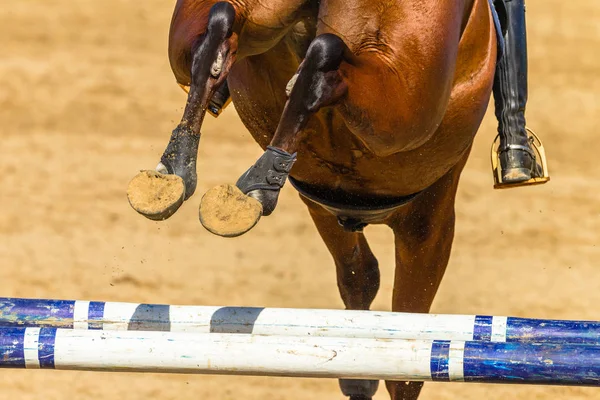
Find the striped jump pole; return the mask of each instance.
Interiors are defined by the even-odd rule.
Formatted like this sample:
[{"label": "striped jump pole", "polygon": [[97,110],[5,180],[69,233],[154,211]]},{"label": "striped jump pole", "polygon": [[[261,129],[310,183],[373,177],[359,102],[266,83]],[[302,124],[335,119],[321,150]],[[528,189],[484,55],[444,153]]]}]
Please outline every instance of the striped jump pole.
[{"label": "striped jump pole", "polygon": [[314,377],[360,379],[465,382],[598,386],[600,382],[600,346],[576,344],[499,343],[476,341],[389,340],[362,338],[273,336],[246,334],[81,330],[49,328],[0,328],[0,368],[34,368],[72,370],[251,375],[262,376]]},{"label": "striped jump pole", "polygon": [[497,316],[416,314],[368,311],[232,307],[186,306],[88,301],[0,298],[0,327],[47,327],[95,330],[119,330],[213,333],[251,333],[257,335],[332,337],[388,339],[458,340],[463,341],[511,342],[562,343],[600,345],[600,322],[533,319]]}]

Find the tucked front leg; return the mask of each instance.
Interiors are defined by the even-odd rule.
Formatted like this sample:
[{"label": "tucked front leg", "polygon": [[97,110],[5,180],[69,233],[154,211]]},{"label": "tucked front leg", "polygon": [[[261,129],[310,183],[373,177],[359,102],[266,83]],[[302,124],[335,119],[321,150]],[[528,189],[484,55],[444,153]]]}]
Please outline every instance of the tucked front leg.
[{"label": "tucked front leg", "polygon": [[[144,171],[133,179],[127,192],[131,206],[142,215],[154,220],[163,220],[174,214],[184,201],[190,198],[195,191],[197,183],[196,161],[200,138],[200,130],[210,99],[218,88],[224,83],[236,56],[237,44],[237,36],[233,31],[235,16],[235,9],[228,2],[218,2],[211,6],[209,2],[200,2],[199,6],[210,10],[204,20],[199,22],[203,24],[204,32],[194,40],[194,44],[185,58],[191,60],[188,72],[191,78],[187,102],[181,121],[173,131],[169,142],[156,168],[156,172]],[[172,28],[170,44],[174,40]]]},{"label": "tucked front leg", "polygon": [[[305,126],[309,118],[322,107],[333,103],[343,95],[345,88],[337,70],[342,59],[345,47],[342,41],[334,35],[323,35],[312,42],[296,76],[288,87],[290,94],[273,139],[263,155],[238,180],[235,188],[228,185],[222,185],[212,189],[204,196],[200,206],[200,221],[210,232],[223,236],[236,236],[244,233],[254,227],[261,215],[270,215],[275,209],[280,191],[287,179],[296,160],[296,150],[298,136]],[[233,228],[232,221],[247,221]],[[257,214],[257,201],[262,211]]]},{"label": "tucked front leg", "polygon": [[211,7],[205,31],[197,40],[191,54],[191,80],[187,103],[181,121],[173,132],[169,143],[161,159],[161,163],[157,169],[161,172],[180,176],[184,181],[186,191],[185,196],[186,200],[194,193],[196,186],[196,161],[202,123],[210,100],[216,91],[225,81],[231,67],[235,60],[237,48],[237,36],[233,31],[235,20],[235,11],[231,4],[224,2],[218,2]]},{"label": "tucked front leg", "polygon": [[[380,274],[377,261],[370,249],[363,233],[345,231],[339,224],[336,218],[321,207],[303,198],[309,209],[312,218],[322,238],[333,258],[336,266],[338,290],[347,309],[362,310],[368,310],[378,291],[380,283]],[[342,392],[352,400],[370,400],[375,394],[378,388],[379,382],[375,380],[355,380],[341,379],[339,382]]]}]

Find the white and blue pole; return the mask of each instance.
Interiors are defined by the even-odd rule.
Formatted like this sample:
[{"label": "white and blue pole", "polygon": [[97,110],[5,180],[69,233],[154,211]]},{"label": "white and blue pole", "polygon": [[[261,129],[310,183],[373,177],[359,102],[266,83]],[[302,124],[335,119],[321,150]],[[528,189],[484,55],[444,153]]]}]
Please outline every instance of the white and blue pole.
[{"label": "white and blue pole", "polygon": [[366,311],[205,306],[186,306],[89,301],[0,298],[0,327],[49,327],[90,330],[124,330],[211,333],[248,333],[263,335],[307,336],[388,339],[412,339],[502,342],[522,342],[588,344],[600,345],[600,322],[517,318],[504,316],[419,314]]},{"label": "white and blue pole", "polygon": [[76,329],[38,328],[0,328],[0,367],[41,369],[207,374],[214,374],[392,380],[533,384],[556,385],[595,386],[600,385],[600,346],[578,344],[483,342],[485,341],[389,340],[361,338],[270,336],[244,334],[78,330]]}]

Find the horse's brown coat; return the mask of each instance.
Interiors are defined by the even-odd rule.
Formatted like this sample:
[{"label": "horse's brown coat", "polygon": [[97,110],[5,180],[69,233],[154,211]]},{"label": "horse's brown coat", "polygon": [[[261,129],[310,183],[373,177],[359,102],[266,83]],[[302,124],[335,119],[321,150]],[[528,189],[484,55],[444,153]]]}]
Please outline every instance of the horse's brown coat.
[{"label": "horse's brown coat", "polygon": [[[233,101],[242,120],[257,142],[264,148],[270,144],[299,155],[291,174],[293,178],[308,184],[360,195],[398,197],[424,191],[419,197],[379,222],[389,225],[395,233],[397,265],[392,309],[399,311],[428,312],[448,262],[454,233],[454,200],[460,176],[490,97],[496,59],[496,39],[487,0],[430,0],[406,1],[328,0],[319,2],[285,1],[250,1],[232,1],[237,13],[236,28],[238,50],[228,76]],[[286,85],[298,69],[313,34],[333,33],[343,39],[348,49],[346,60],[338,69],[346,91],[329,106],[316,111],[300,131],[290,131],[286,122],[295,116],[286,111]],[[304,199],[313,219],[336,264],[339,288],[346,307],[354,309],[368,309],[379,287],[379,273],[376,261],[363,234],[344,232],[335,217],[314,202]],[[190,54],[195,38],[204,31],[211,1],[179,0],[171,28],[169,56],[176,78],[182,84],[190,84]],[[417,399],[422,383],[387,383],[393,399]]]}]

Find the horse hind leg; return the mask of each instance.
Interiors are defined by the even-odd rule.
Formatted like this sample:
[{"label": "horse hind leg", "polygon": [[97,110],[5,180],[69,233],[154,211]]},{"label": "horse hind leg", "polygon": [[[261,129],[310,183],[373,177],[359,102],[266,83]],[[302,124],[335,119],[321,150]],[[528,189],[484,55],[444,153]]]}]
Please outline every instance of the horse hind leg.
[{"label": "horse hind leg", "polygon": [[[368,310],[378,291],[380,282],[380,275],[377,260],[370,249],[365,237],[362,233],[345,231],[339,224],[336,217],[308,200],[303,199],[308,206],[310,213],[319,233],[335,261],[338,288],[346,309]],[[353,400],[370,400],[378,390],[379,381],[373,380],[362,380],[340,379],[339,383],[343,394]]]},{"label": "horse hind leg", "polygon": [[[428,313],[443,277],[450,257],[454,234],[455,219],[454,202],[460,174],[468,156],[468,152],[457,166],[398,213],[390,224],[395,234],[396,258],[396,267],[393,293],[392,310],[397,312]],[[386,386],[393,400],[417,400],[424,382],[387,381]]]}]

